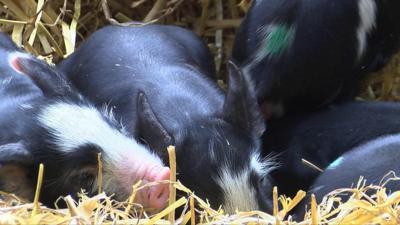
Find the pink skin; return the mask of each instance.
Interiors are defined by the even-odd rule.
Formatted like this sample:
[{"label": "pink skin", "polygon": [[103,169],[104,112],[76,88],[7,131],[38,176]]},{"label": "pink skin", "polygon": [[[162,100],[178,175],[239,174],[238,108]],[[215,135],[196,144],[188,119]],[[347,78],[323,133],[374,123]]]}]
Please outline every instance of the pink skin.
[{"label": "pink skin", "polygon": [[[127,192],[130,192],[132,185],[136,183],[137,181],[142,180],[142,185],[147,183],[160,181],[169,180],[170,176],[170,168],[158,164],[146,163],[144,159],[143,161],[134,163],[130,162],[129,164],[126,162],[122,164],[118,165],[117,173],[115,174],[118,180]],[[169,184],[157,184],[147,188],[142,189],[136,193],[135,203],[141,204],[144,208],[163,209],[167,205],[169,196]],[[139,165],[138,167],[130,166],[132,165]]]},{"label": "pink skin", "polygon": [[17,54],[10,59],[10,64],[13,68],[15,70],[19,72],[20,73],[21,73],[25,74],[22,69],[20,65],[20,62],[18,61],[19,57],[26,57],[27,59],[27,56],[21,56],[22,54],[21,52],[18,56],[18,53],[15,53]]}]

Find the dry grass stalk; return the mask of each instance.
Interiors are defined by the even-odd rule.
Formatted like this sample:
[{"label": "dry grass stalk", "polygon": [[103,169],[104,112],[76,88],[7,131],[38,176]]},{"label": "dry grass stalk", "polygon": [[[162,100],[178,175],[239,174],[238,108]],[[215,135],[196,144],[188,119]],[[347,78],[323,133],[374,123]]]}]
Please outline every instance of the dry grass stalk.
[{"label": "dry grass stalk", "polygon": [[[170,203],[165,209],[160,212],[150,216],[145,213],[141,213],[142,207],[132,203],[136,193],[141,189],[166,182],[156,182],[143,185],[140,182],[134,185],[131,197],[125,202],[116,202],[110,197],[103,193],[90,197],[81,192],[80,197],[77,203],[69,196],[63,197],[68,209],[50,209],[43,206],[39,207],[38,201],[43,171],[42,165],[39,172],[38,186],[34,203],[25,203],[12,194],[0,193],[0,224],[135,224],[171,224],[171,220],[163,220],[163,218],[179,209],[183,211],[180,217],[176,218],[172,224],[187,224],[190,220],[192,224],[277,224],[300,225],[313,224],[383,224],[398,224],[400,216],[400,191],[388,194],[384,186],[389,182],[400,179],[393,173],[389,173],[383,180],[379,186],[365,185],[366,181],[361,178],[355,188],[346,188],[336,190],[324,197],[319,206],[312,195],[311,210],[306,212],[304,220],[297,222],[293,221],[288,213],[305,197],[305,193],[301,191],[292,199],[284,196],[279,197],[281,210],[279,209],[277,188],[274,188],[274,206],[273,215],[258,211],[248,212],[238,212],[234,215],[225,214],[223,210],[213,210],[208,203],[198,197],[178,181],[171,180],[167,183],[172,184],[172,188],[185,194],[186,196]],[[172,167],[176,165],[173,148],[169,147]],[[173,174],[170,179],[175,179]]]},{"label": "dry grass stalk", "polygon": [[[176,163],[175,152],[175,147],[173,146],[169,146],[167,150],[168,151],[170,167],[171,172],[170,177],[170,183],[171,181],[169,188],[170,191],[169,196],[169,205],[173,205],[175,203],[176,199],[176,190],[173,186],[174,183],[176,183],[176,166],[175,161]],[[175,214],[174,212],[170,212],[168,216],[168,220],[172,223],[170,224],[174,224],[175,220]]]}]

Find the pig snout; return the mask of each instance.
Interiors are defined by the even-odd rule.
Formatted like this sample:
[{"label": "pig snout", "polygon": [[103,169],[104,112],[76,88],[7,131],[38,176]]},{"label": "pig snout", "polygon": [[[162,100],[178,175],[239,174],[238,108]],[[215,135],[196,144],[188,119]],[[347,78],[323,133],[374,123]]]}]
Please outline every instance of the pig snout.
[{"label": "pig snout", "polygon": [[[163,208],[166,206],[169,195],[169,184],[158,184],[141,190],[138,196],[141,196],[137,200],[142,203],[146,207],[158,209]],[[169,180],[170,174],[170,169],[167,167],[163,167],[161,168],[156,168],[151,170],[151,171],[144,174],[143,180],[149,182],[154,182],[166,180]]]},{"label": "pig snout", "polygon": [[[131,165],[135,165],[130,163],[125,166],[120,166],[120,168],[126,168],[118,171],[118,175],[120,182],[123,186],[125,192],[129,194],[132,190],[132,186],[140,180],[142,180],[142,185],[153,182],[158,182],[162,181],[169,180],[170,176],[170,168],[157,164],[156,165],[149,163],[141,162],[139,167],[129,166]],[[165,183],[161,183],[159,184],[155,184],[149,187],[142,188],[137,191],[134,202],[141,205],[146,208],[160,209],[164,208],[167,204],[169,196],[169,185]]]}]

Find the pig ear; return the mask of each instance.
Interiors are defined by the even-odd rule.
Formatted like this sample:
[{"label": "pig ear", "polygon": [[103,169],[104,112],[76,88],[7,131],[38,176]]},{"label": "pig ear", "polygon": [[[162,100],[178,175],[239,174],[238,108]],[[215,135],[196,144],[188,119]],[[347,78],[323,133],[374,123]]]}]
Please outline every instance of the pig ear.
[{"label": "pig ear", "polygon": [[0,145],[0,190],[15,194],[21,197],[28,199],[32,199],[33,194],[34,186],[28,176],[32,168],[33,164],[33,160],[29,152],[21,142],[11,143]]},{"label": "pig ear", "polygon": [[159,153],[166,154],[166,150],[168,146],[174,144],[174,139],[167,131],[163,126],[154,113],[150,105],[146,96],[143,92],[138,92],[137,106],[139,129],[140,136],[147,142],[151,149],[155,150]]},{"label": "pig ear", "polygon": [[71,87],[61,74],[57,72],[54,68],[42,61],[31,56],[27,54],[21,53],[15,53],[10,55],[9,61],[10,65],[15,71],[27,76],[43,91],[44,95],[49,96],[53,96],[64,95],[71,91]]},{"label": "pig ear", "polygon": [[265,124],[255,97],[250,89],[249,85],[246,81],[240,69],[231,61],[228,62],[229,83],[228,88],[223,108],[223,113],[224,119],[230,123],[239,127],[250,133],[256,137],[261,137],[265,130]]}]

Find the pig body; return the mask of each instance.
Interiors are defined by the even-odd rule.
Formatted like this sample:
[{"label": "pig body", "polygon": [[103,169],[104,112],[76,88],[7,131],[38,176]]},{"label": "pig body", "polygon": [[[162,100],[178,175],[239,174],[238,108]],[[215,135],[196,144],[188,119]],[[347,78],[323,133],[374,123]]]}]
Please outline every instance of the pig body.
[{"label": "pig body", "polygon": [[268,118],[281,116],[286,112],[315,110],[332,102],[353,98],[358,92],[358,84],[360,80],[366,73],[380,69],[398,48],[400,41],[400,16],[398,12],[400,8],[400,2],[392,0],[342,0],[333,2],[328,0],[317,1],[266,0],[254,2],[237,33],[232,55],[233,60],[242,68],[246,78],[252,81],[255,93],[266,117]]},{"label": "pig body", "polygon": [[[41,201],[51,207],[59,196],[70,194],[74,196],[83,188],[90,194],[95,194],[98,188],[97,181],[97,154],[101,152],[104,166],[103,175],[103,190],[109,194],[116,194],[116,199],[125,200],[131,193],[132,185],[142,178],[145,182],[169,179],[169,168],[165,167],[159,157],[153,154],[145,147],[139,144],[124,131],[122,125],[115,120],[110,111],[97,109],[73,88],[57,70],[18,49],[7,36],[0,36],[0,53],[2,60],[0,64],[0,174],[1,178],[0,187],[3,191],[10,191],[32,200],[37,171],[40,163],[45,164],[45,173],[42,190]],[[168,189],[166,185],[143,191],[137,201],[145,206],[159,209],[166,205],[168,197]],[[17,177],[9,176],[18,173]]]},{"label": "pig body", "polygon": [[398,118],[400,114],[400,104],[389,102],[359,102],[355,101],[346,103],[332,105],[328,108],[311,113],[306,113],[288,116],[275,120],[270,121],[268,129],[263,138],[264,154],[268,155],[272,153],[277,154],[277,158],[281,165],[271,175],[282,192],[289,195],[293,195],[300,189],[307,190],[320,173],[320,172],[302,163],[302,158],[323,169],[324,169],[338,157],[348,151],[360,145],[385,135],[395,134],[400,132],[400,122]]},{"label": "pig body", "polygon": [[[322,174],[320,174],[313,184],[308,192],[309,196],[314,193],[318,202],[320,202],[324,196],[337,189],[356,187],[357,184],[361,176],[365,179],[367,185],[371,184],[375,185],[379,185],[383,184],[382,181],[387,181],[384,177],[389,178],[388,174],[393,171],[396,175],[400,173],[400,167],[398,163],[398,159],[400,155],[400,134],[393,134],[380,137],[371,140],[354,148],[340,156],[328,166]],[[400,190],[400,181],[395,179],[388,182],[385,185],[387,193],[391,193]],[[300,216],[304,215],[304,205],[310,201],[306,201],[298,208],[297,212]],[[343,201],[349,196],[343,196]]]},{"label": "pig body", "polygon": [[226,96],[209,77],[215,74],[211,57],[202,57],[210,54],[202,42],[189,31],[175,26],[148,25],[148,26],[130,28],[124,27],[106,27],[96,32],[73,54],[59,65],[60,69],[65,72],[74,85],[99,106],[106,104],[112,109],[116,116],[133,136],[138,137],[146,143],[167,161],[165,148],[171,144],[176,146],[178,178],[198,195],[209,200],[213,207],[217,207],[222,204],[229,213],[236,210],[269,209],[267,196],[270,191],[267,175],[273,164],[260,158],[260,137],[264,130],[264,125],[255,101],[238,69],[232,63],[229,68],[230,74],[229,89]]},{"label": "pig body", "polygon": [[[109,104],[118,119],[126,126],[126,130],[137,136],[138,129],[136,129],[139,119],[136,115],[137,107],[136,97],[140,91],[144,91],[151,104],[153,111],[158,112],[157,117],[170,133],[177,133],[181,131],[180,123],[189,124],[197,117],[217,114],[223,107],[223,92],[205,76],[213,76],[212,72],[207,75],[206,70],[213,70],[208,67],[203,67],[199,62],[209,61],[208,65],[213,65],[211,58],[184,57],[188,55],[199,56],[190,46],[186,46],[189,42],[182,42],[175,36],[182,36],[186,34],[185,30],[180,30],[181,34],[170,37],[171,29],[161,26],[162,32],[153,32],[152,25],[143,29],[143,37],[138,33],[131,34],[123,29],[108,27],[109,32],[118,32],[118,35],[110,35],[105,31],[94,35],[71,56],[62,62],[58,66],[81,92],[100,107]],[[107,43],[100,43],[107,38]],[[133,50],[141,53],[132,54]],[[145,39],[150,41],[152,42],[144,43]],[[92,54],[85,54],[91,50]],[[99,53],[104,50],[104,54]],[[93,54],[97,54],[95,59]],[[134,31],[137,29],[128,29]],[[177,105],[181,107],[172,107]]]}]

